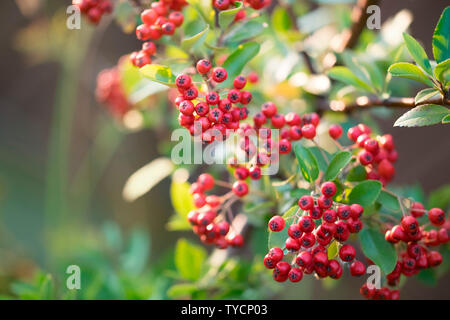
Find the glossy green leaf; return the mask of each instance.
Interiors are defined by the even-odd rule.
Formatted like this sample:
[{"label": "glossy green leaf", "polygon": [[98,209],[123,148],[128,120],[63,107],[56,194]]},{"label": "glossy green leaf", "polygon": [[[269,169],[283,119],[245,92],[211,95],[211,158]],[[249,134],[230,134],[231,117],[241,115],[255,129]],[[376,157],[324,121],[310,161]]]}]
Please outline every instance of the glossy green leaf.
[{"label": "glossy green leaf", "polygon": [[265,27],[261,22],[252,20],[250,20],[243,24],[239,24],[230,31],[224,38],[226,43],[239,43],[246,40],[253,38],[260,35],[263,31]]},{"label": "glossy green leaf", "polygon": [[226,10],[220,11],[218,17],[219,26],[223,29],[225,29],[233,22],[236,15],[241,9],[243,4],[239,1],[240,2],[235,2],[235,8],[233,8]]},{"label": "glossy green leaf", "polygon": [[348,197],[349,202],[352,204],[357,203],[364,207],[366,207],[374,203],[378,197],[381,191],[382,185],[379,181],[371,180],[367,180],[360,183],[353,188]]},{"label": "glossy green leaf", "polygon": [[337,241],[333,240],[335,241],[332,241],[328,248],[328,259],[330,260],[335,258],[338,254],[338,248]]},{"label": "glossy green leaf", "polygon": [[426,88],[417,93],[417,94],[415,97],[415,101],[416,105],[419,104],[423,103],[423,102],[433,98],[440,95],[440,91],[438,89],[432,88]]},{"label": "glossy green leaf", "polygon": [[429,196],[428,205],[429,208],[440,208],[444,210],[448,210],[447,209],[450,205],[450,184],[447,184],[437,189],[432,191]]},{"label": "glossy green leaf", "polygon": [[432,69],[427,55],[423,47],[411,36],[405,33],[404,32],[403,37],[406,45],[409,52],[416,63],[426,72],[430,75],[432,75]]},{"label": "glossy green leaf", "polygon": [[295,153],[300,167],[301,172],[303,176],[306,180],[310,182],[314,182],[317,178],[319,174],[319,170],[316,158],[314,156],[309,149],[304,147],[300,144],[297,144],[294,148]]},{"label": "glossy green leaf", "polygon": [[314,156],[317,161],[318,167],[320,171],[325,172],[326,172],[329,163],[333,157],[333,155],[329,153],[325,150],[324,149],[320,149],[316,146],[310,146],[312,147],[308,147],[308,148]]},{"label": "glossy green leaf", "polygon": [[181,182],[172,181],[170,192],[172,204],[178,215],[183,218],[186,218],[189,212],[195,208],[193,203],[193,199],[191,194],[189,190],[190,190],[190,185],[186,182],[179,183]]},{"label": "glossy green leaf", "polygon": [[205,25],[204,29],[196,34],[192,36],[185,38],[181,41],[181,48],[184,50],[192,52],[193,51],[201,45],[205,40],[209,30],[209,25]]},{"label": "glossy green leaf", "polygon": [[442,120],[442,123],[445,124],[446,124],[450,123],[450,115],[445,116]]},{"label": "glossy green leaf", "polygon": [[208,0],[187,0],[187,1],[200,15],[204,21],[212,27],[214,26],[215,11],[213,10],[212,5],[212,1]]},{"label": "glossy green leaf", "polygon": [[331,161],[325,173],[324,180],[329,181],[334,180],[342,169],[350,162],[352,156],[351,153],[346,151],[343,151],[336,154]]},{"label": "glossy green leaf", "polygon": [[378,197],[377,202],[381,204],[384,207],[389,210],[396,212],[400,211],[400,204],[398,200],[398,198],[387,192],[383,190],[382,189]]},{"label": "glossy green leaf", "polygon": [[194,245],[190,243],[184,239],[180,239],[177,243],[175,249],[175,264],[178,271],[183,278],[190,280],[196,280],[200,277],[202,269],[206,256],[206,252],[204,248],[200,246]]},{"label": "glossy green leaf", "polygon": [[394,126],[405,127],[415,127],[426,126],[439,123],[447,116],[450,114],[450,109],[443,106],[431,104],[427,104],[416,107],[402,115],[401,117],[396,120]]},{"label": "glossy green leaf", "polygon": [[363,228],[359,234],[360,244],[361,242],[361,248],[365,256],[372,260],[375,264],[379,266],[382,271],[386,274],[392,272],[395,267],[397,260],[397,254],[393,245],[386,241],[383,234],[376,230],[368,228]]},{"label": "glossy green leaf", "polygon": [[364,167],[360,165],[355,166],[357,167],[352,168],[349,172],[347,176],[347,181],[354,182],[363,181],[366,179],[367,175],[367,173]]},{"label": "glossy green leaf", "polygon": [[231,84],[234,78],[240,74],[245,66],[258,54],[260,47],[259,43],[253,42],[249,42],[238,46],[238,48],[230,54],[222,66],[227,70],[227,80],[220,84],[222,87],[226,87]]},{"label": "glossy green leaf", "polygon": [[445,60],[450,59],[450,7],[446,7],[443,12],[434,31],[432,43],[433,47],[433,54],[435,59],[439,64]]},{"label": "glossy green leaf", "polygon": [[286,9],[280,6],[276,6],[273,11],[271,19],[272,21],[273,28],[278,32],[285,32],[291,29],[292,27],[292,21]]},{"label": "glossy green leaf", "polygon": [[290,197],[298,199],[303,196],[305,195],[309,195],[311,192],[310,190],[301,188],[296,188],[298,189],[291,190],[290,193]]},{"label": "glossy green leaf", "polygon": [[169,67],[154,64],[150,64],[141,68],[140,71],[144,76],[156,82],[170,86],[175,86],[175,80],[176,78]]},{"label": "glossy green leaf", "polygon": [[388,72],[395,76],[410,79],[416,81],[421,82],[431,87],[435,86],[433,83],[420,68],[413,64],[402,62],[393,64],[389,67]]},{"label": "glossy green leaf", "polygon": [[446,59],[448,60],[443,61],[437,65],[436,66],[434,70],[434,74],[437,80],[445,86],[447,86],[450,82],[450,59]]},{"label": "glossy green leaf", "polygon": [[[289,237],[288,232],[288,228],[289,222],[293,219],[289,219],[291,220],[286,221],[284,229],[278,232],[274,232],[269,230],[268,243],[268,245],[269,249],[273,247],[277,247],[282,248],[285,246],[285,242],[288,237]],[[282,217],[286,219],[293,216],[297,212],[299,208],[297,204],[285,212]]]},{"label": "glossy green leaf", "polygon": [[337,66],[339,67],[333,67],[328,73],[329,76],[334,79],[355,87],[364,91],[372,92],[373,88],[368,84],[356,76],[349,68],[341,66]]}]

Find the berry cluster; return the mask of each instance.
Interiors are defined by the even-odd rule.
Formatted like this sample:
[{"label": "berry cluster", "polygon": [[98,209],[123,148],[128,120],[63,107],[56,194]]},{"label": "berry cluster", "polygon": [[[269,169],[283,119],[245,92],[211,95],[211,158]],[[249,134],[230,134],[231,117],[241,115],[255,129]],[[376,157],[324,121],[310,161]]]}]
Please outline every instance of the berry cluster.
[{"label": "berry cluster", "polygon": [[210,174],[204,173],[199,176],[196,182],[191,185],[190,191],[193,196],[194,205],[198,209],[190,211],[188,215],[188,220],[193,227],[193,232],[200,236],[201,241],[206,244],[215,244],[217,248],[224,249],[229,246],[236,247],[240,247],[244,244],[242,235],[233,232],[229,222],[225,221],[229,218],[231,223],[231,213],[230,208],[234,201],[248,193],[248,187],[246,183],[242,181],[235,183],[232,187],[232,191],[223,196],[211,195],[206,195],[205,192],[214,188],[216,181]]},{"label": "berry cluster", "polygon": [[73,5],[77,6],[83,14],[85,14],[91,23],[96,24],[101,20],[103,14],[110,13],[112,12],[113,8],[112,2],[109,0],[73,0]]},{"label": "berry cluster", "polygon": [[[375,180],[379,180],[384,186],[391,181],[395,174],[395,170],[393,163],[398,159],[398,154],[395,148],[393,137],[389,134],[373,138],[370,136],[371,132],[371,128],[364,124],[358,124],[358,125],[350,128],[347,132],[347,137],[356,144],[351,148],[358,150],[357,157],[360,164],[366,168],[367,175],[367,179]],[[342,135],[342,128],[338,125],[332,125],[329,129],[329,135],[336,140]]]},{"label": "berry cluster", "polygon": [[360,287],[360,292],[362,296],[368,299],[377,300],[399,300],[400,298],[400,291],[398,290],[391,290],[387,287],[383,287],[379,289],[373,288],[369,288],[367,284],[363,284],[361,288]]},{"label": "berry cluster", "polygon": [[115,115],[120,117],[124,115],[132,107],[127,98],[124,91],[120,77],[120,73],[117,67],[112,68],[103,70],[98,74],[97,79],[96,96],[98,101],[105,104],[110,111]]},{"label": "berry cluster", "polygon": [[202,59],[196,63],[196,70],[203,78],[208,85],[208,92],[199,91],[199,89],[190,76],[186,74],[181,74],[176,77],[176,84],[179,94],[175,100],[175,104],[180,113],[178,119],[180,125],[188,129],[193,136],[195,132],[194,122],[199,122],[202,130],[202,140],[206,143],[212,142],[219,134],[225,139],[227,129],[231,129],[235,130],[239,128],[239,122],[247,118],[249,112],[245,106],[251,102],[252,98],[252,94],[248,91],[242,90],[245,86],[247,81],[245,77],[241,75],[236,77],[233,82],[233,88],[228,90],[223,90],[219,93],[214,90],[216,84],[227,80],[227,72],[225,68],[221,67],[212,67],[211,63],[206,59]]},{"label": "berry cluster", "polygon": [[[272,2],[272,0],[244,0],[243,3],[244,7],[250,7],[256,10],[262,9],[269,6]],[[233,0],[212,0],[213,6],[219,10],[226,10],[230,8],[230,6],[234,6],[237,1]],[[242,12],[244,12],[245,13],[246,12],[242,10]]]},{"label": "berry cluster", "polygon": [[[412,276],[424,269],[439,266],[442,262],[442,255],[437,251],[428,248],[444,244],[449,242],[450,222],[446,223],[444,210],[438,208],[434,208],[427,211],[421,203],[416,202],[411,205],[410,211],[411,215],[406,215],[402,217],[400,224],[394,226],[385,232],[385,240],[399,246],[399,258],[395,269],[386,277],[388,285],[393,286],[397,285],[402,274],[405,276]],[[432,226],[439,227],[439,230],[431,229],[425,231],[425,226],[421,226],[417,218],[420,217],[427,214],[429,222]]]},{"label": "berry cluster", "polygon": [[143,23],[136,28],[136,35],[138,39],[144,41],[141,51],[133,52],[130,57],[132,64],[140,68],[152,63],[152,56],[154,56],[156,52],[156,47],[154,43],[147,40],[159,40],[164,35],[173,35],[177,28],[181,26],[184,19],[183,14],[179,11],[188,3],[184,0],[165,0],[163,1],[153,2],[150,9],[144,10],[141,14],[141,19]]},{"label": "berry cluster", "polygon": [[[332,198],[336,193],[336,185],[332,182],[324,182],[321,187],[321,193],[320,197],[303,196],[298,200],[299,209],[295,215],[286,219],[294,218],[287,231],[289,237],[285,240],[285,248],[272,247],[264,258],[264,265],[268,268],[273,270],[273,280],[283,282],[288,279],[292,282],[297,282],[302,279],[303,273],[310,274],[315,273],[317,277],[322,278],[329,276],[334,279],[340,278],[343,271],[342,264],[351,262],[350,267],[350,273],[354,276],[360,276],[364,274],[366,269],[363,263],[355,259],[356,252],[353,246],[345,244],[340,247],[337,259],[328,259],[328,248],[333,239],[340,243],[346,242],[350,234],[360,232],[362,225],[360,218],[364,209],[358,204],[349,205],[334,203]],[[273,216],[268,223],[270,231],[278,232],[284,229],[286,222],[282,216]],[[293,254],[292,262],[283,261],[283,258]],[[302,216],[298,215],[299,211],[303,211]]]}]

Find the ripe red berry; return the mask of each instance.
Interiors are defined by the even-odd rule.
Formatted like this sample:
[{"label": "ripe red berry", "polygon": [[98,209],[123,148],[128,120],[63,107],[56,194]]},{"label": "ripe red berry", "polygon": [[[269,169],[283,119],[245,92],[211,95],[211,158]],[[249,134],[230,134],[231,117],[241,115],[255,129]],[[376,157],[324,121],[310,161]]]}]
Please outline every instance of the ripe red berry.
[{"label": "ripe red berry", "polygon": [[146,42],[144,42],[142,46],[142,51],[146,53],[147,55],[151,56],[155,54],[156,52],[156,47],[154,43],[150,41]]},{"label": "ripe red berry", "polygon": [[411,207],[411,214],[415,217],[417,218],[423,216],[425,213],[425,207],[419,202],[414,202]]},{"label": "ripe red berry", "polygon": [[301,123],[301,118],[297,113],[293,112],[289,112],[289,113],[285,115],[285,118],[286,122],[289,126],[293,126],[295,125],[299,126]]},{"label": "ripe red berry", "polygon": [[307,124],[302,127],[302,136],[306,138],[307,139],[313,139],[316,135],[316,128],[311,124]]},{"label": "ripe red berry", "polygon": [[353,246],[349,245],[350,244],[346,244],[342,246],[339,251],[339,257],[344,261],[349,262],[353,260],[355,258],[356,252]]},{"label": "ripe red berry", "polygon": [[351,207],[347,205],[340,205],[337,210],[337,214],[340,219],[345,220],[349,219],[351,215]]},{"label": "ripe red berry", "polygon": [[300,244],[298,240],[290,237],[288,237],[285,242],[285,246],[288,251],[293,252],[298,251],[300,248]]},{"label": "ripe red berry", "polygon": [[252,95],[249,91],[243,90],[240,93],[240,103],[246,105],[250,103],[252,99]]},{"label": "ripe red berry", "polygon": [[326,181],[328,182],[324,182],[321,186],[321,193],[327,197],[333,197],[336,193],[337,190],[336,187],[335,183],[334,183],[330,181]]},{"label": "ripe red berry", "polygon": [[154,24],[156,20],[158,17],[158,15],[156,11],[152,9],[145,9],[141,14],[141,19],[145,25],[149,26]]},{"label": "ripe red berry", "polygon": [[377,140],[373,139],[369,139],[364,142],[364,148],[373,155],[376,155],[379,151],[379,145]]},{"label": "ripe red berry", "polygon": [[303,271],[299,268],[293,268],[289,271],[288,276],[289,280],[292,282],[298,282],[302,280],[303,275]]},{"label": "ripe red berry", "polygon": [[357,127],[351,127],[347,132],[347,137],[351,140],[355,142],[356,142],[358,138],[362,133],[362,131]]},{"label": "ripe red berry", "polygon": [[299,220],[298,224],[301,230],[306,233],[309,233],[313,231],[315,227],[315,224],[312,218],[308,216],[302,216]]},{"label": "ripe red berry", "polygon": [[325,211],[324,210],[322,219],[327,222],[330,223],[331,223],[335,222],[337,218],[337,214],[335,210],[329,209]]},{"label": "ripe red berry", "polygon": [[273,258],[268,255],[266,255],[263,260],[264,265],[269,269],[274,269],[276,265],[279,261],[274,260]]},{"label": "ripe red berry", "polygon": [[261,169],[259,167],[255,166],[255,167],[250,168],[249,173],[251,179],[254,180],[259,180],[261,177]]},{"label": "ripe red berry", "polygon": [[285,221],[281,216],[277,215],[270,219],[268,225],[270,230],[274,232],[278,232],[284,229],[285,225]]},{"label": "ripe red berry", "polygon": [[266,117],[270,118],[276,114],[277,112],[277,108],[273,102],[266,102],[261,106],[261,110]]},{"label": "ripe red berry", "polygon": [[175,11],[177,12],[172,12],[170,13],[168,18],[170,22],[171,22],[177,27],[181,26],[183,22],[184,18],[183,14],[181,12]]},{"label": "ripe red berry", "polygon": [[242,247],[244,241],[242,235],[238,234],[236,235],[234,235],[228,238],[227,239],[228,243],[233,247]]},{"label": "ripe red berry", "polygon": [[219,102],[220,98],[217,92],[211,91],[206,94],[206,102],[210,105],[217,105]]},{"label": "ripe red berry", "polygon": [[318,202],[318,206],[322,209],[328,209],[332,206],[333,202],[334,201],[330,198],[325,196],[326,195],[321,195],[317,201]]},{"label": "ripe red berry", "polygon": [[290,225],[288,229],[288,234],[291,238],[296,239],[300,239],[303,234],[303,233],[298,224],[294,223]]},{"label": "ripe red berry", "polygon": [[428,264],[432,267],[435,267],[441,264],[442,262],[442,255],[437,251],[430,251],[427,255]]},{"label": "ripe red berry", "polygon": [[313,258],[311,253],[307,251],[302,251],[297,255],[296,260],[297,265],[298,265],[301,267],[306,268],[312,264],[312,260]]},{"label": "ripe red berry", "polygon": [[386,134],[379,139],[380,145],[380,146],[388,151],[392,151],[395,147],[393,140],[393,139],[392,135],[388,134]]},{"label": "ripe red berry", "polygon": [[313,208],[314,206],[314,202],[313,197],[305,195],[300,198],[298,202],[299,207],[303,210],[309,210]]},{"label": "ripe red berry", "polygon": [[313,256],[313,262],[316,267],[326,267],[328,264],[328,257],[326,253],[322,252],[319,252],[314,255]]},{"label": "ripe red berry", "polygon": [[236,181],[233,185],[232,190],[236,196],[237,195],[238,197],[242,197],[248,194],[248,186],[246,182],[242,181]]},{"label": "ripe red berry", "polygon": [[192,102],[188,100],[185,100],[181,102],[179,106],[179,111],[185,115],[192,115],[194,111],[194,106]]},{"label": "ripe red berry", "polygon": [[196,67],[197,71],[201,74],[206,74],[210,71],[211,67],[211,65],[210,61],[206,59],[202,59],[197,62]]},{"label": "ripe red berry", "polygon": [[279,150],[280,154],[287,154],[291,152],[291,145],[290,141],[286,140],[287,139],[283,139],[279,141]]},{"label": "ripe red berry", "polygon": [[443,210],[439,208],[433,208],[428,211],[428,218],[431,223],[436,226],[440,226],[444,224],[445,222],[445,214]]},{"label": "ripe red berry", "polygon": [[332,138],[336,140],[337,139],[341,137],[342,135],[343,130],[341,126],[337,124],[334,124],[330,126],[329,130],[329,134]]},{"label": "ripe red berry", "polygon": [[192,82],[191,77],[185,74],[181,74],[176,77],[176,83],[177,87],[183,89],[187,89],[191,87]]},{"label": "ripe red berry", "polygon": [[165,22],[161,27],[161,31],[162,29],[163,34],[168,35],[173,35],[175,31],[176,27],[173,22]]},{"label": "ripe red berry", "polygon": [[234,88],[239,90],[244,88],[246,84],[246,79],[243,75],[239,75],[234,79],[233,84]]},{"label": "ripe red berry", "polygon": [[285,125],[285,119],[283,115],[279,114],[276,114],[271,117],[271,122],[273,127],[276,128],[280,129],[281,128]]},{"label": "ripe red berry", "polygon": [[238,167],[240,168],[236,168],[235,172],[234,170],[234,175],[236,179],[241,180],[245,180],[249,175],[249,170],[245,167]]},{"label": "ripe red berry", "polygon": [[364,274],[365,274],[366,269],[363,263],[357,260],[356,260],[351,264],[350,268],[350,272],[352,276],[360,276]]},{"label": "ripe red berry", "polygon": [[184,98],[188,100],[193,100],[197,98],[198,96],[198,89],[194,86],[192,86],[184,90],[183,95]]},{"label": "ripe red berry", "polygon": [[351,217],[355,219],[359,219],[363,213],[364,210],[362,206],[358,204],[352,204],[350,207]]},{"label": "ripe red berry", "polygon": [[212,69],[212,77],[215,82],[221,82],[225,81],[227,77],[227,73],[226,70],[222,67],[216,67]]},{"label": "ripe red berry", "polygon": [[289,130],[289,136],[292,140],[296,141],[301,139],[302,137],[302,131],[300,126],[294,125]]},{"label": "ripe red berry", "polygon": [[311,248],[315,243],[315,236],[311,233],[306,233],[301,237],[300,242],[301,246],[302,246],[306,248]]},{"label": "ripe red berry", "polygon": [[316,220],[321,218],[322,216],[322,209],[320,207],[316,206],[315,206],[311,209],[310,209],[308,213],[311,218]]},{"label": "ripe red berry", "polygon": [[408,233],[412,232],[417,230],[419,226],[417,219],[412,216],[407,216],[402,219],[401,224],[402,228]]},{"label": "ripe red berry", "polygon": [[150,29],[147,25],[143,24],[141,25],[139,25],[136,29],[136,35],[139,40],[145,41],[150,39],[151,37],[151,33]]},{"label": "ripe red berry", "polygon": [[395,169],[391,163],[386,159],[385,159],[381,161],[378,166],[378,171],[379,175],[386,179],[391,180],[395,173]]},{"label": "ripe red berry", "polygon": [[372,163],[374,159],[373,154],[369,152],[366,150],[361,150],[358,154],[358,159],[361,164],[361,165],[366,166]]},{"label": "ripe red berry", "polygon": [[215,181],[213,177],[209,174],[208,173],[204,173],[199,176],[197,182],[201,185],[204,190],[209,190],[213,188],[214,187]]}]

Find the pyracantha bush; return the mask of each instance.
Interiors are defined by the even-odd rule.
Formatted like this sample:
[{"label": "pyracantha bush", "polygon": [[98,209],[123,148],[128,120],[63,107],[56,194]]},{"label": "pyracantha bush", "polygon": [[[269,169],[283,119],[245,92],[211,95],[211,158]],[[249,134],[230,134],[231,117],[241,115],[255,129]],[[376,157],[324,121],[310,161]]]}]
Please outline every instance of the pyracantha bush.
[{"label": "pyracantha bush", "polygon": [[[429,123],[414,112],[423,112],[432,103],[438,103],[438,122],[447,117],[448,81],[445,75],[448,65],[437,43],[435,48],[437,64],[433,72],[431,65],[414,40],[405,34],[407,49],[426,75],[416,66],[394,65],[389,69],[392,75],[411,78],[433,86],[420,93],[413,101],[388,96],[386,88],[390,79],[378,69],[386,60],[369,69],[367,60],[360,62],[357,57],[341,51],[355,46],[344,41],[343,49],[317,54],[321,59],[313,60],[306,50],[300,53],[305,60],[304,68],[272,86],[273,78],[265,77],[268,69],[278,76],[277,61],[270,60],[271,49],[261,55],[271,63],[269,68],[264,60],[258,62],[260,73],[249,67],[250,60],[259,53],[261,38],[253,39],[258,31],[277,21],[290,20],[272,32],[265,33],[275,48],[284,39],[288,43],[283,50],[296,51],[303,37],[291,35],[299,30],[295,22],[288,17],[295,10],[285,11],[276,5],[273,12],[253,11],[270,7],[271,0],[242,1],[212,0],[207,9],[189,5],[185,0],[163,0],[138,8],[140,23],[136,28],[136,37],[143,41],[142,48],[128,57],[141,75],[169,88],[170,101],[175,106],[167,113],[205,147],[224,145],[236,136],[237,142],[227,154],[226,173],[203,171],[189,187],[188,213],[182,216],[183,229],[191,228],[204,244],[214,244],[219,249],[238,248],[246,244],[245,226],[237,226],[236,217],[243,212],[249,214],[249,207],[261,208],[257,215],[268,227],[268,248],[261,263],[272,272],[273,279],[278,282],[300,282],[305,275],[336,279],[349,275],[365,279],[366,269],[373,265],[379,267],[383,275],[382,286],[376,288],[365,282],[359,291],[364,298],[379,300],[396,300],[400,298],[399,283],[401,276],[409,277],[429,268],[436,268],[444,260],[439,250],[448,243],[450,222],[442,208],[428,209],[408,195],[387,188],[395,177],[395,163],[399,157],[392,134],[381,134],[372,121],[360,121],[365,117],[351,118],[339,123],[329,109],[350,114],[361,107],[384,106],[416,107],[402,117],[405,125]],[[100,100],[108,103],[119,114],[128,109],[114,69],[99,74],[97,91]],[[291,95],[293,84],[300,83],[305,87],[306,102],[312,94],[311,105],[298,103],[298,91]],[[440,37],[450,14],[447,8],[435,31]],[[326,88],[306,89],[309,81],[317,81]],[[176,47],[178,51],[173,60],[165,59],[164,54]],[[315,67],[320,64],[327,74],[319,75]],[[346,104],[350,96],[357,95],[354,103]],[[349,87],[341,87],[329,78],[342,82]],[[280,169],[268,175],[273,164]],[[277,38],[280,30],[285,30],[284,38]],[[185,12],[195,12],[195,18],[191,19]],[[349,65],[333,67],[337,62]],[[269,24],[266,14],[273,14]]]},{"label": "pyracantha bush", "polygon": [[98,24],[104,14],[110,14],[113,10],[113,4],[111,0],[73,0],[73,5],[77,6],[84,15],[88,18],[90,22],[94,24]]}]

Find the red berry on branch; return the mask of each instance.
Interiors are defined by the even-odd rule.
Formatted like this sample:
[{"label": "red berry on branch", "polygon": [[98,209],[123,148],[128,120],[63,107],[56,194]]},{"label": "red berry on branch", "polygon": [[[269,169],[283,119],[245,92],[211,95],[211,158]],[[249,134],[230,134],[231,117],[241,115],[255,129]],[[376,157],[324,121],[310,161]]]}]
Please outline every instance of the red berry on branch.
[{"label": "red berry on branch", "polygon": [[443,210],[439,208],[433,208],[428,211],[428,218],[431,223],[436,226],[440,226],[444,224],[445,222],[445,214]]},{"label": "red berry on branch", "polygon": [[330,181],[326,181],[328,182],[324,182],[321,186],[321,193],[327,197],[333,197],[336,193],[337,189],[335,183],[334,183]]},{"label": "red berry on branch", "polygon": [[329,134],[332,138],[336,140],[342,136],[342,134],[343,130],[341,126],[337,124],[334,124],[330,126],[329,130]]},{"label": "red berry on branch", "polygon": [[269,221],[268,225],[270,230],[274,232],[278,232],[284,229],[285,225],[285,221],[282,217],[277,215],[277,216],[272,217]]},{"label": "red berry on branch", "polygon": [[202,59],[197,62],[196,67],[197,71],[201,74],[206,74],[210,71],[211,67],[211,65],[210,61],[206,59]]},{"label": "red berry on branch", "polygon": [[351,264],[350,268],[350,272],[352,276],[360,276],[364,274],[365,274],[366,269],[363,263],[357,260],[356,260]]},{"label": "red berry on branch", "polygon": [[225,81],[227,77],[227,73],[225,69],[222,67],[216,67],[212,69],[212,77],[215,82],[220,82],[218,83]]}]

